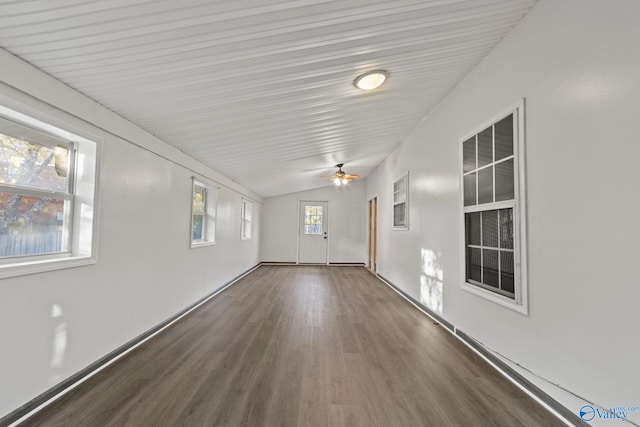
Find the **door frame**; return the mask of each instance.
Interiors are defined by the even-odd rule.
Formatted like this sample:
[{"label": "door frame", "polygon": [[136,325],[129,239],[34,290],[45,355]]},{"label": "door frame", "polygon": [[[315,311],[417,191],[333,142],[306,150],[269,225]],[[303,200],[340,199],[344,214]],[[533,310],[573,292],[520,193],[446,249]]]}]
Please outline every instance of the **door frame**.
[{"label": "door frame", "polygon": [[375,194],[367,201],[367,232],[368,254],[367,266],[369,270],[375,274],[377,274],[377,268],[378,238],[379,198],[377,194]]},{"label": "door frame", "polygon": [[301,219],[302,205],[305,203],[326,203],[327,205],[326,220],[327,218],[326,228],[325,232],[327,233],[326,254],[326,263],[318,263],[317,265],[329,265],[329,246],[331,236],[329,228],[329,222],[330,200],[308,200],[304,199],[302,200],[298,200],[297,206],[297,210],[296,233],[297,238],[296,241],[297,246],[296,249],[296,264],[300,264],[300,241]]}]

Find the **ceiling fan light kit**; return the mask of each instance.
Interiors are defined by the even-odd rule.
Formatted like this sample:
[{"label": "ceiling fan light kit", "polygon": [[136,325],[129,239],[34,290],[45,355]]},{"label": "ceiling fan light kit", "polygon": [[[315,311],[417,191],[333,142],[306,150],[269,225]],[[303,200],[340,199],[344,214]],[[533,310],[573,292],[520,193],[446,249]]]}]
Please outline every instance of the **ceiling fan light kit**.
[{"label": "ceiling fan light kit", "polygon": [[337,177],[333,179],[333,181],[336,186],[345,185],[350,181],[346,180],[348,179],[340,178]]},{"label": "ceiling fan light kit", "polygon": [[338,169],[334,175],[326,176],[322,176],[322,178],[330,178],[336,186],[346,185],[351,181],[360,177],[359,175],[355,174],[348,174],[343,171],[342,168],[345,165],[342,163],[335,165]]}]

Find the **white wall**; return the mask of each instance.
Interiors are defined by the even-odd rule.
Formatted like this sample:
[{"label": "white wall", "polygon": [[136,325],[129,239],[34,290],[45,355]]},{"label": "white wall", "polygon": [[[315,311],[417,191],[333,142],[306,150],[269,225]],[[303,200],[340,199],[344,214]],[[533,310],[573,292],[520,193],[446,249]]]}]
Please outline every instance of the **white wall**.
[{"label": "white wall", "polygon": [[[380,195],[379,272],[418,300],[424,300],[419,283],[424,273],[422,255],[427,253],[444,286],[443,316],[472,337],[544,378],[602,406],[640,405],[639,342],[638,337],[640,289],[637,276],[640,206],[637,169],[640,156],[638,108],[640,104],[640,25],[640,3],[633,0],[604,1],[543,0],[456,89],[449,94],[367,181],[367,196]],[[525,316],[461,290],[460,228],[461,224],[459,139],[522,98],[526,98],[527,175],[529,291],[529,316]],[[389,219],[392,181],[409,169],[411,174],[410,231],[390,231]],[[577,413],[582,402],[539,379],[534,380]]]},{"label": "white wall", "polygon": [[[0,354],[0,417],[188,306],[259,262],[259,246],[261,198],[160,141],[74,91],[5,52],[0,50],[0,94],[17,98],[22,102],[74,127],[85,129],[101,141],[98,218],[98,263],[94,265],[0,280],[0,334],[3,350]],[[190,249],[190,228],[191,178],[195,175],[218,183],[216,245]],[[240,240],[240,207],[242,195],[255,200],[253,240]],[[56,356],[55,343],[63,350]],[[16,87],[25,93],[20,93],[8,85]]]},{"label": "white wall", "polygon": [[337,187],[333,185],[312,190],[275,197],[265,199],[262,228],[263,232],[261,238],[261,260],[265,262],[297,262],[298,219],[299,201],[328,201],[329,217],[328,229],[329,239],[329,263],[364,263],[367,257],[366,246],[366,216],[365,185],[364,181],[355,181],[346,186]]}]

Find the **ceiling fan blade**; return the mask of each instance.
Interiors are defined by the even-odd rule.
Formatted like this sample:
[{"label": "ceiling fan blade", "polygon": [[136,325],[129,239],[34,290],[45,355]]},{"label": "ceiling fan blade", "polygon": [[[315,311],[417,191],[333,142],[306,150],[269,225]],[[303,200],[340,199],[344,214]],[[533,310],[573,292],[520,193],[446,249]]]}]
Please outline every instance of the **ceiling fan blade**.
[{"label": "ceiling fan blade", "polygon": [[341,163],[336,165],[337,168],[338,166],[338,171],[336,172],[332,175],[323,175],[318,177],[323,178],[325,178],[342,181],[344,182],[349,181],[351,181],[360,177],[360,175],[356,174],[349,174],[345,173],[342,169],[343,164]]}]

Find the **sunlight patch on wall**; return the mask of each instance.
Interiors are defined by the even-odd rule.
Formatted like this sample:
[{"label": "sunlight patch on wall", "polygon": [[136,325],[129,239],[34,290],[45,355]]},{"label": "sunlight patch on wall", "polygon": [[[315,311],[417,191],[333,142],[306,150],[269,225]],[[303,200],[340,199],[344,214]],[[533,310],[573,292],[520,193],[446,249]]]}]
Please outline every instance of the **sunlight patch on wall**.
[{"label": "sunlight patch on wall", "polygon": [[[55,371],[63,367],[67,346],[67,324],[64,318],[64,314],[61,306],[54,304],[52,307],[51,317],[55,326],[53,332],[51,366]],[[58,378],[59,374],[55,374],[53,380],[57,381],[63,378]]]},{"label": "sunlight patch on wall", "polygon": [[419,192],[426,194],[432,197],[438,197],[445,196],[449,194],[457,192],[459,183],[457,179],[449,174],[440,174],[430,173],[428,176],[415,174],[417,175],[413,179],[412,189],[413,187]]},{"label": "sunlight patch on wall", "polygon": [[575,78],[563,85],[561,93],[564,92],[568,101],[580,106],[597,107],[601,107],[623,92],[621,85],[615,76],[591,73],[590,75],[586,74]]},{"label": "sunlight patch on wall", "polygon": [[442,315],[443,309],[443,272],[439,262],[439,254],[431,250],[422,248],[421,253],[422,267],[421,265],[420,288],[420,302],[436,313]]}]

